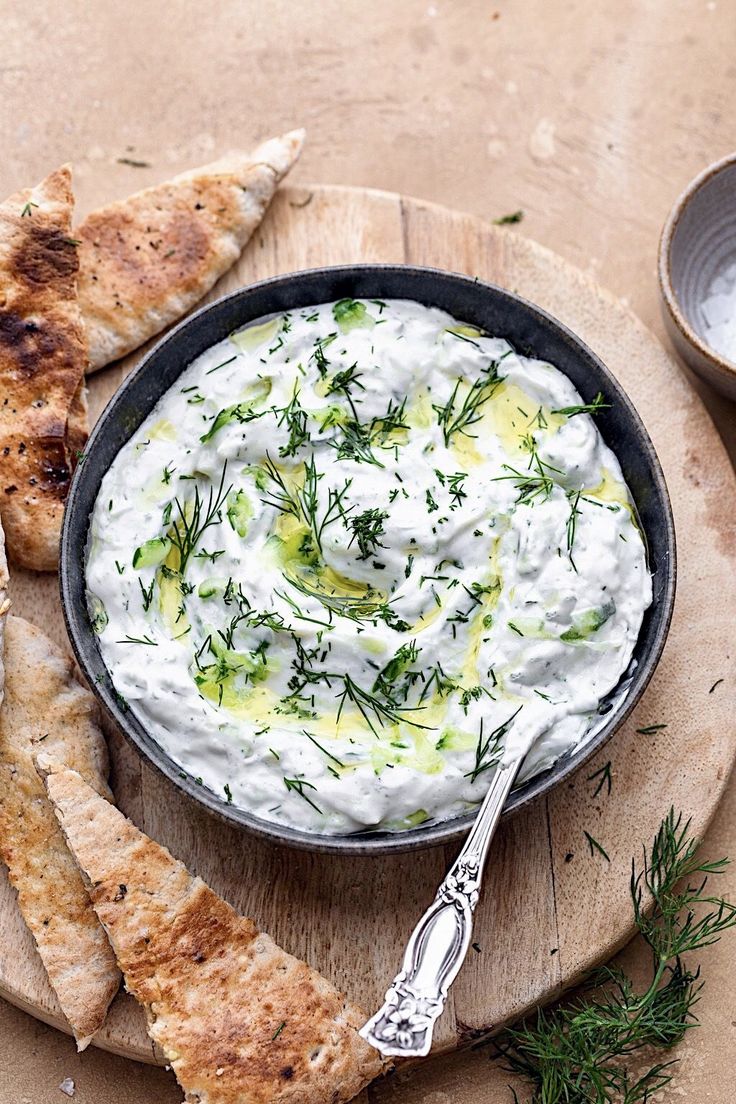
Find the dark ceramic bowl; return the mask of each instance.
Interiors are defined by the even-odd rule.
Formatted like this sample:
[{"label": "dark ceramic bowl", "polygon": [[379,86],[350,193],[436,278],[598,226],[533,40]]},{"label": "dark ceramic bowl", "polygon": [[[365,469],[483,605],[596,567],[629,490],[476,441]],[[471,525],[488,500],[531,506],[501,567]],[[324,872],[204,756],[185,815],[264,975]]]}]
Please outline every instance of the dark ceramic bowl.
[{"label": "dark ceramic bowl", "polygon": [[705,319],[699,306],[708,296],[711,283],[721,270],[736,261],[736,152],[709,166],[688,185],[676,202],[666,222],[660,239],[658,269],[665,325],[678,353],[705,381],[732,399],[736,399],[736,364],[712,348],[705,338]]},{"label": "dark ceramic bowl", "polygon": [[459,275],[411,267],[366,265],[323,269],[281,276],[237,291],[200,310],[165,336],[144,358],[111,401],[92,432],[84,462],[77,469],[68,500],[61,543],[61,596],[70,637],[79,664],[103,706],[136,750],[188,796],[224,820],[270,840],[311,850],[378,854],[457,841],[466,834],[474,816],[470,813],[451,820],[429,822],[401,833],[375,831],[343,836],[320,836],[265,821],[227,804],[216,794],[180,776],[178,767],[131,713],[120,708],[86,611],[84,565],[90,516],[103,476],[116,456],[165,391],[173,385],[184,368],[208,348],[251,321],[267,315],[349,297],[410,299],[445,310],[456,318],[508,339],[519,352],[547,360],[567,374],[587,402],[601,390],[612,404],[596,417],[601,433],[618,457],[634,499],[647,541],[653,580],[654,601],[646,614],[629,671],[601,708],[598,729],[583,747],[560,758],[552,768],[516,788],[507,804],[506,815],[519,810],[561,783],[604,744],[627,717],[642,694],[662,653],[672,613],[675,585],[675,539],[671,509],[661,467],[646,431],[629,399],[605,366],[574,334],[537,307],[500,288]]}]

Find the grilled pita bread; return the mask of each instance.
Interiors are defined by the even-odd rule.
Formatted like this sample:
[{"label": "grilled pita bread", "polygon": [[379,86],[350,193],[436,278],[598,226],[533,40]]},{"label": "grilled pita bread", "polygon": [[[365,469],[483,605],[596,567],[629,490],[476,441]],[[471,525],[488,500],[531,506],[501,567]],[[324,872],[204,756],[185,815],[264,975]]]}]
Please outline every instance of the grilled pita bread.
[{"label": "grilled pita bread", "polygon": [[6,617],[10,604],[8,596],[8,589],[9,579],[5,551],[4,536],[1,523],[0,526],[0,707],[2,706],[4,694],[4,634]]},{"label": "grilled pita bread", "polygon": [[163,848],[149,839],[94,791],[74,771],[58,766],[43,754],[37,761],[67,842],[85,876],[94,907],[109,936],[129,991],[146,1007],[151,1038],[162,1047],[190,1104],[340,1104],[351,1099],[382,1070],[380,1056],[356,1032],[366,1018],[317,972],[280,949],[248,919],[243,918]]},{"label": "grilled pita bread", "polygon": [[[86,354],[83,326],[77,302],[78,249],[71,237],[72,194],[70,169],[65,165],[37,186],[14,195],[0,205],[0,512],[10,557],[25,567],[40,570],[56,570],[61,519],[74,461],[66,440],[69,409],[84,377]],[[87,435],[83,425],[75,443]]]},{"label": "grilled pita bread", "polygon": [[20,910],[31,932],[62,1009],[82,1050],[104,1021],[108,1007],[119,986],[120,977],[110,945],[93,909],[77,867],[69,852],[32,760],[38,748],[46,749],[55,759],[80,771],[97,792],[110,796],[105,780],[107,772],[106,748],[97,723],[97,709],[92,695],[74,680],[71,663],[37,628],[17,616],[7,618],[5,664],[6,668],[5,699],[0,713],[0,855],[7,865],[11,882],[17,891]]},{"label": "grilled pita bread", "polygon": [[277,186],[298,158],[305,135],[300,129],[263,143],[250,154],[234,152],[217,161],[92,212],[77,229],[74,236],[81,239],[79,297],[88,337],[90,371],[94,371],[132,351],[188,311],[234,263],[261,220]]}]

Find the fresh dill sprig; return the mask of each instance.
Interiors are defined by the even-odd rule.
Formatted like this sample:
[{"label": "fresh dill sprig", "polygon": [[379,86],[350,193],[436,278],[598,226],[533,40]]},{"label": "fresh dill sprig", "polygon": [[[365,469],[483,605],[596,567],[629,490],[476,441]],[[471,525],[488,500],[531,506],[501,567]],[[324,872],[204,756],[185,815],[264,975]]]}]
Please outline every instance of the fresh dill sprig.
[{"label": "fresh dill sprig", "polygon": [[438,423],[442,429],[445,447],[449,447],[453,434],[458,433],[470,437],[476,436],[468,432],[469,428],[481,419],[481,408],[493,395],[503,381],[498,374],[498,361],[492,361],[479,379],[472,383],[460,402],[458,394],[463,379],[458,379],[448,402],[443,406],[433,404],[433,410],[437,413]]},{"label": "fresh dill sprig", "polygon": [[329,446],[335,449],[339,460],[349,459],[359,463],[367,463],[383,468],[383,464],[376,456],[373,450],[373,443],[369,426],[355,419],[349,419],[341,428],[340,436],[328,440]]},{"label": "fresh dill sprig", "polygon": [[301,447],[310,440],[308,428],[308,415],[299,402],[299,389],[298,382],[295,382],[292,396],[288,404],[278,412],[280,416],[277,422],[278,426],[285,424],[289,432],[289,438],[286,444],[279,448],[279,455],[283,457],[294,456]]},{"label": "fresh dill sprig", "polygon": [[322,538],[325,528],[339,517],[346,518],[349,511],[344,508],[343,501],[352,481],[347,478],[340,490],[329,489],[326,511],[319,518],[319,483],[323,476],[317,469],[313,456],[304,464],[304,480],[300,489],[290,489],[281,473],[268,454],[265,455],[264,468],[274,485],[269,497],[261,498],[264,503],[303,522],[311,531],[319,551],[322,552]]},{"label": "fresh dill sprig", "polygon": [[[431,726],[421,724],[406,714],[414,711],[406,707],[400,707],[389,701],[383,700],[374,693],[359,686],[346,672],[341,675],[330,675],[330,678],[339,679],[343,682],[343,691],[338,695],[339,701],[336,717],[338,723],[345,705],[349,701],[356,707],[373,733],[377,735],[371,714],[381,727],[397,724],[403,722],[420,729],[431,729]],[[413,708],[418,709],[423,708],[419,706]]]},{"label": "fresh dill sprig", "polygon": [[495,477],[494,481],[513,480],[517,491],[517,503],[531,505],[538,500],[544,501],[550,497],[554,488],[554,482],[544,469],[540,460],[539,466],[535,472],[521,472],[509,465],[503,463],[502,468],[509,474]]},{"label": "fresh dill sprig", "polygon": [[[285,602],[290,608],[297,619],[316,625],[321,628],[331,630],[333,626],[332,612],[328,610],[329,620],[325,621],[319,618],[310,616],[303,611],[296,600],[284,590],[274,588],[274,594]],[[272,622],[265,620],[261,622],[275,631],[291,631],[290,626],[288,627],[279,613],[259,614],[260,618],[272,618]],[[278,625],[274,619],[278,619]]]},{"label": "fresh dill sprig", "polygon": [[376,553],[377,548],[384,547],[380,539],[384,532],[384,523],[389,513],[374,506],[358,514],[351,515],[347,520],[348,528],[353,532],[348,543],[348,548],[357,540],[360,554],[358,558],[362,560],[367,560]]},{"label": "fresh dill sprig", "polygon": [[179,556],[178,573],[183,576],[188,562],[194,553],[198,543],[208,528],[222,521],[221,510],[233,485],[225,486],[227,464],[225,462],[217,491],[210,485],[206,504],[198,488],[195,484],[193,501],[183,505],[177,497],[173,500],[177,516],[171,526],[169,534],[173,546],[178,550]]},{"label": "fresh dill sprig", "polygon": [[356,621],[371,620],[379,617],[384,604],[383,599],[372,588],[367,588],[363,595],[344,595],[333,593],[314,587],[310,587],[305,580],[297,576],[285,575],[285,579],[288,583],[307,597],[317,600],[331,614],[336,614]]},{"label": "fresh dill sprig", "polygon": [[[632,862],[631,888],[636,924],[652,952],[656,971],[660,972],[670,960],[710,945],[717,940],[723,931],[736,925],[736,906],[705,893],[708,876],[722,873],[728,864],[727,858],[706,863],[698,858],[699,843],[689,836],[690,822],[670,809],[655,838],[649,853],[644,848],[642,869],[638,874]],[[654,910],[649,914],[646,909],[645,892],[654,899]],[[696,910],[704,905],[711,909],[700,916]],[[696,885],[690,880],[698,877]]]},{"label": "fresh dill sprig", "polygon": [[[464,499],[468,497],[463,485],[463,480],[467,478],[467,473],[463,472],[458,472],[444,476],[451,499],[450,508],[454,510],[461,506]],[[443,474],[436,470],[440,482],[444,485],[443,478]]]},{"label": "fresh dill sprig", "polygon": [[568,558],[573,570],[577,573],[578,570],[573,557],[573,551],[577,526],[577,518],[582,514],[578,506],[582,492],[578,490],[575,492],[569,492],[567,497],[571,505],[569,514],[566,525],[566,543]]},{"label": "fresh dill sprig", "polygon": [[324,811],[313,801],[305,791],[305,787],[316,792],[317,788],[316,786],[301,778],[289,778],[284,775],[284,781],[287,791],[296,793],[320,814]]},{"label": "fresh dill sprig", "polygon": [[326,356],[324,351],[325,347],[332,343],[338,336],[337,332],[333,332],[324,337],[319,339],[315,344],[314,350],[309,359],[314,359],[321,379],[325,379],[327,375],[330,363]]},{"label": "fresh dill sprig", "polygon": [[332,378],[327,388],[326,394],[340,393],[345,397],[355,420],[359,421],[355,403],[360,401],[353,393],[353,388],[360,390],[366,390],[361,380],[361,373],[357,371],[357,363],[346,369],[337,372]]},{"label": "fresh dill sprig", "polygon": [[340,427],[340,435],[326,442],[336,450],[338,459],[350,459],[358,462],[369,463],[381,468],[385,466],[376,455],[374,449],[379,448],[383,449],[392,447],[390,440],[392,434],[400,430],[406,430],[408,426],[404,419],[405,415],[405,399],[399,404],[390,399],[386,410],[382,415],[374,417],[368,422],[361,422],[356,415],[354,406],[351,405],[352,417]]},{"label": "fresh dill sprig", "polygon": [[551,413],[562,415],[570,418],[580,414],[585,413],[593,415],[606,408],[610,408],[611,404],[606,402],[602,393],[599,391],[591,403],[568,406],[563,408],[553,409]]},{"label": "fresh dill sprig", "polygon": [[423,687],[419,697],[419,705],[431,694],[435,693],[441,698],[446,697],[457,690],[458,686],[455,680],[446,675],[441,665],[437,662],[429,671],[425,669],[420,672],[420,679],[423,683]]},{"label": "fresh dill sprig", "polygon": [[542,460],[539,454],[537,444],[533,434],[526,434],[522,439],[522,445],[530,455],[527,471],[523,472],[505,463],[501,466],[508,474],[495,477],[495,481],[513,480],[518,493],[517,504],[533,505],[538,500],[544,501],[549,498],[553,491],[555,485],[552,473],[562,474],[560,470],[553,465]]},{"label": "fresh dill sprig", "polygon": [[483,717],[480,722],[478,738],[475,751],[475,762],[471,771],[467,772],[465,776],[473,782],[484,772],[497,764],[502,746],[502,742],[511,725],[523,707],[522,704],[510,717],[485,737]]},{"label": "fresh dill sprig", "polygon": [[409,429],[408,424],[405,420],[406,397],[403,397],[400,403],[390,399],[386,410],[383,414],[372,419],[371,423],[372,435],[378,439],[380,444],[385,444],[387,438],[394,432]]},{"label": "fresh dill sprig", "polygon": [[661,824],[649,852],[645,847],[640,871],[633,860],[630,889],[636,925],[652,953],[652,977],[646,991],[637,992],[632,981],[617,967],[607,966],[592,975],[593,996],[547,1011],[540,1009],[533,1019],[507,1031],[492,1044],[508,1071],[522,1076],[533,1086],[529,1104],[644,1104],[671,1081],[673,1061],[657,1062],[643,1073],[632,1072],[632,1056],[647,1048],[672,1048],[697,1022],[693,1010],[700,992],[699,970],[690,970],[681,957],[716,942],[726,929],[736,926],[736,906],[706,892],[707,879],[722,872],[728,860],[702,861],[698,858],[699,843],[689,835],[690,823],[671,809]]},{"label": "fresh dill sprig", "polygon": [[275,485],[270,491],[268,496],[261,499],[263,503],[272,507],[285,514],[289,514],[300,520],[302,515],[300,500],[297,493],[290,489],[278,468],[267,452],[262,464],[266,474]]}]

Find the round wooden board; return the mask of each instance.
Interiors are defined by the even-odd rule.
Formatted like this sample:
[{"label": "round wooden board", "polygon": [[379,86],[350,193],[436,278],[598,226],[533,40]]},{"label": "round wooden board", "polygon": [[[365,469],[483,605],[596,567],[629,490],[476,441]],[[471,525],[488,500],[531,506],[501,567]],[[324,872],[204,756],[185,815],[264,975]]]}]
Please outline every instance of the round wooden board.
[{"label": "round wooden board", "polygon": [[[735,478],[709,416],[661,346],[628,309],[557,256],[516,233],[440,207],[388,193],[323,186],[282,189],[238,265],[222,280],[211,297],[274,273],[345,262],[409,262],[457,270],[499,283],[542,305],[581,335],[621,379],[646,423],[662,462],[674,507],[679,543],[679,583],[675,616],[664,656],[648,691],[635,714],[587,770],[500,828],[489,864],[485,894],[476,914],[475,947],[453,989],[436,1036],[437,1050],[455,1048],[556,994],[625,942],[633,929],[627,881],[633,847],[653,834],[670,804],[692,815],[696,832],[703,831],[725,786],[736,748],[730,687],[732,679],[731,639],[736,618],[732,588],[723,586],[736,567]],[[288,949],[309,961],[369,1011],[380,1002],[414,922],[428,904],[451,857],[449,849],[380,859],[342,859],[274,848],[211,820],[136,759],[116,734],[110,733],[116,795],[125,813]],[[0,995],[62,1030],[66,1027],[4,875],[0,883]],[[13,611],[29,618],[60,642],[65,639],[55,577],[13,572]],[[129,997],[120,994],[96,1044],[145,1062],[158,1061],[146,1034],[142,1012]],[[90,379],[90,398],[94,418],[136,360],[132,358]],[[614,790],[596,795],[589,776],[611,759]],[[611,861],[589,850],[585,830],[600,841]],[[106,198],[102,181],[85,189],[96,203]],[[663,725],[649,736],[637,729]]]}]

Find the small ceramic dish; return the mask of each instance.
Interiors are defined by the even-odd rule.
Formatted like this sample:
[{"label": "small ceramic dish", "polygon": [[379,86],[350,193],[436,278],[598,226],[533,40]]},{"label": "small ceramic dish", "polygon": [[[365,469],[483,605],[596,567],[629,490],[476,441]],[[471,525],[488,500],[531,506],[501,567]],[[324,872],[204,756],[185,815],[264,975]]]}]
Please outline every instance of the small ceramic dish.
[{"label": "small ceramic dish", "polygon": [[736,363],[709,345],[707,339],[707,320],[701,306],[712,295],[714,279],[736,264],[736,152],[711,165],[691,181],[675,203],[664,226],[659,245],[658,271],[665,325],[678,353],[705,381],[730,398],[736,399]]},{"label": "small ceramic dish", "polygon": [[431,821],[403,832],[375,831],[329,837],[258,819],[186,776],[116,695],[88,615],[85,585],[85,565],[90,517],[103,477],[116,455],[187,365],[208,348],[251,321],[288,310],[346,298],[385,298],[408,299],[444,310],[460,320],[507,338],[521,352],[553,363],[570,378],[587,402],[601,390],[611,404],[600,412],[597,423],[604,440],[615,451],[632,494],[646,543],[653,580],[653,601],[645,616],[630,665],[618,685],[599,706],[597,722],[584,742],[558,759],[553,766],[516,787],[506,804],[504,815],[517,811],[552,790],[593,755],[623,723],[643,693],[662,653],[672,614],[675,589],[675,537],[671,506],[661,468],[651,441],[633,405],[613,375],[577,336],[536,306],[501,288],[456,274],[406,266],[357,265],[294,273],[245,287],[199,310],[162,338],[144,357],[110,402],[93,431],[85,451],[85,463],[78,465],[66,507],[61,546],[60,573],[62,604],[72,646],[88,682],[114,722],[138,752],[181,791],[225,821],[271,841],[314,851],[362,854],[380,854],[455,842],[467,835],[476,811],[449,820]]}]

